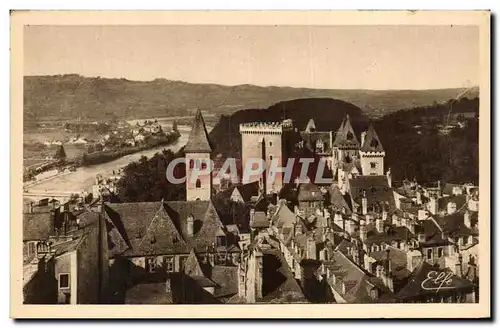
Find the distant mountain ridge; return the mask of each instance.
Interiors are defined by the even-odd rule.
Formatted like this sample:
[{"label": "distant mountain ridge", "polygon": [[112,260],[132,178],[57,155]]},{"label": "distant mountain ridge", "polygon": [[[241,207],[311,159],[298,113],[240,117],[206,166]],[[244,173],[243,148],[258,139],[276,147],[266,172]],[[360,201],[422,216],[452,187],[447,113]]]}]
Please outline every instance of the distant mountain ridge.
[{"label": "distant mountain ridge", "polygon": [[[149,117],[160,117],[190,115],[193,110],[200,108],[216,114],[231,114],[241,109],[254,108],[262,109],[283,101],[307,98],[331,98],[350,103],[362,109],[365,114],[372,117],[384,115],[398,110],[444,102],[459,95],[464,89],[412,90],[336,90],[246,85],[228,86],[213,84],[199,84],[161,79],[150,81],[132,81],[125,79],[112,79],[96,77],[85,77],[75,74],[42,76],[24,76],[24,121],[72,120],[77,119],[87,120],[126,119]],[[480,90],[475,86],[465,93],[463,97],[473,98],[478,96]]]}]

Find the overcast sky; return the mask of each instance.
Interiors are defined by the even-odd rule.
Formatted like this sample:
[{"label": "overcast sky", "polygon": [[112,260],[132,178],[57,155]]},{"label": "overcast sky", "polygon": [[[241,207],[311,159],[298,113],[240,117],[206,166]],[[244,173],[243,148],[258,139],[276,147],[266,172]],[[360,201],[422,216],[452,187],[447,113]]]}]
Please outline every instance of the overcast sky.
[{"label": "overcast sky", "polygon": [[24,75],[47,75],[73,73],[89,76],[125,78],[132,80],[150,80],[162,78],[202,83],[215,83],[227,85],[247,84],[340,89],[427,89],[460,87],[477,85],[479,78],[479,31],[477,27],[453,26],[229,26],[25,26],[24,45]]}]

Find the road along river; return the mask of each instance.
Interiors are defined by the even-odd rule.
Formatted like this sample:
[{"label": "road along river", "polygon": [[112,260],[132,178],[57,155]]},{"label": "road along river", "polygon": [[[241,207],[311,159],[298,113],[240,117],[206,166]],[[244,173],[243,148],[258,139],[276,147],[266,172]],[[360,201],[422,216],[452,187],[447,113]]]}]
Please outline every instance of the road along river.
[{"label": "road along river", "polygon": [[[59,175],[34,184],[30,184],[29,187],[25,184],[24,188],[27,193],[44,192],[52,193],[65,192],[73,192],[90,191],[97,175],[108,176],[112,174],[113,170],[117,170],[134,161],[138,161],[142,156],[151,157],[156,153],[165,149],[169,149],[175,152],[184,146],[188,139],[191,128],[190,126],[179,125],[178,129],[181,134],[180,138],[174,144],[160,146],[125,156],[115,160],[106,163],[85,167],[79,167],[76,171]],[[211,126],[206,128],[211,131]]]}]

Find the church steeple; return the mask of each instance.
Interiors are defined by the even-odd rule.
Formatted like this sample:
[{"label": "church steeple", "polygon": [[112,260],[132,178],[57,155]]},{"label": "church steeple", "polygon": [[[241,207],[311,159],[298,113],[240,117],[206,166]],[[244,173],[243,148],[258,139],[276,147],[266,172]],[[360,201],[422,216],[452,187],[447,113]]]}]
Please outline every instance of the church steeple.
[{"label": "church steeple", "polygon": [[186,197],[188,201],[197,200],[210,200],[212,193],[212,175],[209,171],[211,163],[211,156],[212,147],[209,141],[207,130],[200,110],[198,109],[193,120],[192,129],[187,143],[185,147],[186,171]]},{"label": "church steeple", "polygon": [[212,147],[209,141],[208,134],[200,109],[198,109],[196,113],[193,121],[192,128],[189,138],[188,142],[186,143],[185,150],[186,153],[209,153],[212,151]]}]

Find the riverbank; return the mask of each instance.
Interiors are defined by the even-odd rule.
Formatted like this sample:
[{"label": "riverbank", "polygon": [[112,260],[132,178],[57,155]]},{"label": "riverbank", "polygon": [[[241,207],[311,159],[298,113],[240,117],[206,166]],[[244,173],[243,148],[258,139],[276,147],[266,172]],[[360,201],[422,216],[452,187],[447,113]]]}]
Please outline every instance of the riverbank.
[{"label": "riverbank", "polygon": [[147,144],[142,145],[133,147],[129,147],[117,150],[101,151],[89,154],[83,154],[82,161],[82,166],[87,166],[101,164],[111,161],[124,156],[136,153],[142,151],[160,146],[168,145],[174,143],[179,139],[181,134],[178,132],[172,132],[167,135],[164,135],[160,137],[150,137],[147,142]]}]

